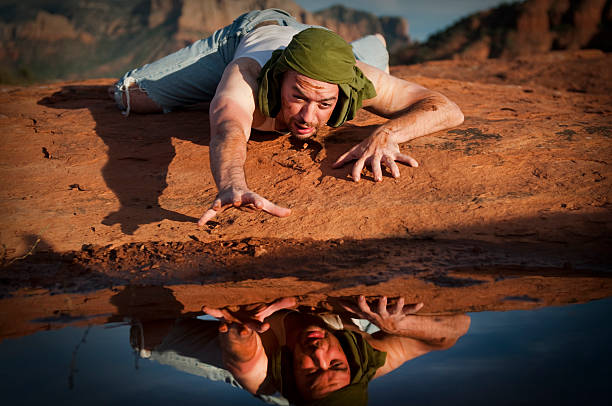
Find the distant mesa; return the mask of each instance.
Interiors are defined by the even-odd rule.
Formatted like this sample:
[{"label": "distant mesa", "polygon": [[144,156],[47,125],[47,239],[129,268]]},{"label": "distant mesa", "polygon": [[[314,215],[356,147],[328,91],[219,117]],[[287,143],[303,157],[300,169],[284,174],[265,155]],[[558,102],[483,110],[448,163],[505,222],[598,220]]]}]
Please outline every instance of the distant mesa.
[{"label": "distant mesa", "polygon": [[398,17],[377,17],[370,13],[358,10],[351,9],[340,5],[336,5],[314,13],[314,17],[318,19],[318,24],[328,27],[332,29],[347,39],[352,40],[359,38],[364,35],[369,34],[379,33],[383,34],[387,42],[387,46],[391,52],[396,49],[406,46],[410,41],[408,34],[408,23],[405,19]]},{"label": "distant mesa", "polygon": [[398,17],[378,17],[372,14],[337,6],[312,14],[290,0],[244,0],[228,1],[206,0],[132,0],[118,1],[96,0],[7,0],[0,7],[0,83],[17,83],[38,82],[59,79],[82,79],[100,77],[117,77],[132,68],[148,63],[209,35],[217,29],[229,24],[239,15],[254,9],[282,8],[304,23],[326,26],[335,30],[347,40],[351,41],[367,34],[383,33],[390,47],[402,47],[409,43],[407,21]]},{"label": "distant mesa", "polygon": [[385,36],[393,64],[408,64],[441,59],[464,59],[511,58],[555,50],[593,48],[610,51],[612,47],[612,0],[530,0],[503,5],[465,17],[449,28],[432,36],[424,43],[411,42],[408,33],[408,22],[401,17],[378,17],[370,13],[336,5],[312,14],[290,0],[133,0],[117,1],[95,0],[6,0],[0,6],[0,83],[29,83],[63,79],[80,79],[100,77],[116,77],[128,70],[159,58],[209,34],[215,30],[232,22],[235,17],[252,9],[283,8],[304,23],[328,26],[350,41],[367,34],[381,33]]},{"label": "distant mesa", "polygon": [[594,48],[608,52],[612,50],[612,0],[528,0],[528,1],[505,4],[493,9],[473,14],[460,20],[449,28],[433,35],[423,44],[410,44],[392,54],[392,64],[411,64],[430,60],[453,59],[463,59],[512,58],[558,50],[575,50],[585,48]]}]

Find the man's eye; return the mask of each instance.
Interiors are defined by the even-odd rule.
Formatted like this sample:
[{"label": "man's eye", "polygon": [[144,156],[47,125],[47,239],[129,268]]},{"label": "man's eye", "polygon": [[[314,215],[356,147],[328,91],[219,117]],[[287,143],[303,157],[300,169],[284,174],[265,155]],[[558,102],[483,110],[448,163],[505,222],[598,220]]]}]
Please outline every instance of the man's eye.
[{"label": "man's eye", "polygon": [[331,367],[336,370],[344,369],[344,364],[340,361],[335,361],[337,362],[332,362]]},{"label": "man's eye", "polygon": [[327,109],[331,107],[331,104],[329,103],[320,103],[320,107],[323,109]]}]

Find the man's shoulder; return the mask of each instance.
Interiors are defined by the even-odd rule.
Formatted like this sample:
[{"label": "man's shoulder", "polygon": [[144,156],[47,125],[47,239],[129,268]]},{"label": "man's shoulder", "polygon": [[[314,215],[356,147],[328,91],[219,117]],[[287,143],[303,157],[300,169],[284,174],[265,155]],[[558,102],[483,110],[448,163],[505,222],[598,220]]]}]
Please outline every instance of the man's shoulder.
[{"label": "man's shoulder", "polygon": [[220,110],[228,117],[242,115],[246,125],[247,116],[238,112],[248,114],[249,128],[252,120],[252,115],[255,110],[255,100],[258,86],[257,79],[260,69],[256,62],[247,58],[242,58],[232,62],[226,67],[211,103],[211,116],[217,114]]},{"label": "man's shoulder", "polygon": [[[393,77],[387,73],[373,66],[361,61],[357,61],[356,66],[362,71],[366,78],[370,80],[374,86],[377,94],[378,95],[387,91],[387,89],[393,86],[392,82]],[[373,99],[368,99],[363,101],[363,107],[370,105],[375,98]]]},{"label": "man's shoulder", "polygon": [[392,75],[372,66],[357,60],[357,66],[363,73],[373,84],[377,93],[376,97],[369,99],[363,101],[363,107],[369,108],[378,114],[385,115],[394,113],[405,108],[431,92],[431,91],[418,84]]},{"label": "man's shoulder", "polygon": [[245,89],[245,85],[249,86],[254,94],[256,93],[258,86],[257,80],[261,70],[258,62],[250,58],[244,57],[233,60],[225,69],[221,81],[217,90],[217,94],[223,93],[228,90],[232,93],[237,91],[243,93]]},{"label": "man's shoulder", "polygon": [[380,69],[366,63],[362,61],[357,60],[356,65],[371,82],[375,85],[380,82],[382,84],[389,80],[392,76],[388,73]]},{"label": "man's shoulder", "polygon": [[260,73],[262,68],[257,61],[251,58],[247,57],[241,57],[232,61],[227,67],[234,66],[238,67],[239,71],[243,75],[245,75],[250,78],[254,78],[256,80]]}]

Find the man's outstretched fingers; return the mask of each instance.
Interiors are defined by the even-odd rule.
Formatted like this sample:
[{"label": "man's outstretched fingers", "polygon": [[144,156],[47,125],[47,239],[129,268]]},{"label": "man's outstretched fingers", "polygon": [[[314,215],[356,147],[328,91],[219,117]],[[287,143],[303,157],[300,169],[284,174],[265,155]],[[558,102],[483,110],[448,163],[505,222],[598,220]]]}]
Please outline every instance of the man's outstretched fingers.
[{"label": "man's outstretched fingers", "polygon": [[354,165],[352,171],[352,177],[355,182],[359,182],[361,177],[361,172],[365,164],[366,157],[362,156]]},{"label": "man's outstretched fingers", "polygon": [[208,315],[219,319],[224,318],[225,314],[221,309],[214,308],[210,308],[210,307],[203,305],[205,306],[202,306],[201,310]]},{"label": "man's outstretched fingers", "polygon": [[279,206],[271,202],[266,199],[263,199],[263,205],[262,209],[266,212],[272,215],[279,217],[286,217],[290,215],[291,213],[291,209]]},{"label": "man's outstretched fingers", "polygon": [[244,205],[244,197],[245,195],[235,191],[233,192],[232,201],[232,205],[235,207],[239,207],[243,205]]},{"label": "man's outstretched fingers", "polygon": [[216,210],[213,208],[210,209],[209,208],[199,220],[197,224],[200,226],[203,226],[217,214],[217,210]]},{"label": "man's outstretched fingers", "polygon": [[344,165],[354,159],[353,152],[355,150],[356,146],[343,154],[332,164],[332,168],[338,168]]},{"label": "man's outstretched fingers", "polygon": [[376,155],[372,157],[371,163],[371,167],[374,179],[376,182],[380,182],[383,180],[382,178],[381,157]]},{"label": "man's outstretched fingers", "polygon": [[369,316],[375,316],[373,312],[371,310],[369,306],[365,297],[366,296],[360,295],[358,299],[358,304],[360,311]]},{"label": "man's outstretched fingers", "polygon": [[294,307],[297,305],[297,301],[295,297],[285,297],[287,298],[282,298],[275,301],[272,304],[265,306],[265,308],[258,312],[255,316],[258,320],[263,321],[267,317],[282,309]]},{"label": "man's outstretched fingers", "polygon": [[213,209],[217,211],[221,210],[222,206],[222,202],[221,199],[217,198],[217,200],[216,198],[211,206],[211,209]]},{"label": "man's outstretched fingers", "polygon": [[361,310],[358,307],[358,306],[351,302],[346,301],[342,301],[341,300],[340,305],[342,308],[350,313],[353,313],[358,315],[361,314]]},{"label": "man's outstretched fingers", "polygon": [[260,196],[254,193],[248,193],[242,195],[242,199],[241,204],[243,206],[252,205],[255,209],[260,210],[262,210],[264,206],[264,199]]},{"label": "man's outstretched fingers", "polygon": [[267,323],[262,323],[261,326],[260,324],[256,330],[258,333],[262,333],[268,331],[270,327],[270,324],[266,322]]},{"label": "man's outstretched fingers", "polygon": [[399,297],[394,311],[395,314],[402,314],[405,302],[404,298],[403,297]]},{"label": "man's outstretched fingers", "polygon": [[272,215],[279,217],[286,217],[291,214],[291,210],[277,205],[262,197],[254,193],[250,193],[246,195],[243,195],[243,199],[242,204],[247,205],[249,204],[254,206],[258,210],[262,210]]},{"label": "man's outstretched fingers", "polygon": [[378,314],[381,316],[385,317],[389,315],[387,309],[387,297],[385,296],[381,296],[383,297],[379,298],[378,307]]},{"label": "man's outstretched fingers", "polygon": [[418,312],[424,305],[424,303],[423,302],[419,302],[419,303],[407,305],[405,307],[403,310],[404,314],[413,314]]},{"label": "man's outstretched fingers", "polygon": [[413,167],[418,167],[419,165],[417,161],[411,157],[407,155],[400,153],[399,152],[396,156],[395,160],[398,161],[405,163]]},{"label": "man's outstretched fingers", "polygon": [[393,177],[395,178],[399,178],[400,176],[400,172],[399,168],[393,159],[386,155],[383,159],[384,164],[385,164],[390,171]]}]

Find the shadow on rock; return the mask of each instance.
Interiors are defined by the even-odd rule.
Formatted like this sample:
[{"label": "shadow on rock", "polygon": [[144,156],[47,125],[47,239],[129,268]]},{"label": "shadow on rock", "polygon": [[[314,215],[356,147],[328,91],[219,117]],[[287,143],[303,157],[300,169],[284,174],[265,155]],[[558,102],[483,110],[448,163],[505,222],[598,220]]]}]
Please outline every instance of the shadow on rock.
[{"label": "shadow on rock", "polygon": [[[492,272],[503,278],[510,274],[584,276],[593,271],[609,275],[612,259],[609,253],[610,235],[600,225],[610,221],[607,214],[570,214],[551,215],[548,219],[553,228],[540,227],[534,230],[535,219],[527,218],[490,224],[484,224],[456,231],[461,235],[479,235],[491,241],[450,238],[453,232],[432,231],[426,235],[407,235],[403,237],[378,239],[310,241],[251,238],[232,241],[203,241],[130,243],[115,247],[84,245],[81,250],[61,254],[53,252],[37,252],[0,269],[0,277],[6,290],[15,290],[20,287],[57,287],[75,291],[112,285],[150,285],[157,286],[190,283],[205,284],[232,283],[246,281],[255,288],[259,280],[290,278],[303,282],[323,283],[334,289],[378,285],[400,277],[414,278],[440,286],[464,287],[481,284],[481,279],[473,274]],[[452,275],[456,271],[472,273],[467,277]]]},{"label": "shadow on rock", "polygon": [[167,115],[131,115],[127,118],[122,116],[108,96],[107,86],[93,85],[65,86],[59,91],[38,101],[38,104],[57,109],[88,109],[96,123],[95,132],[108,147],[108,160],[101,173],[107,185],[117,197],[120,203],[120,208],[106,216],[102,223],[109,226],[119,223],[124,234],[132,234],[142,225],[158,222],[164,219],[181,222],[194,222],[199,219],[160,207],[159,199],[168,184],[166,180],[169,166],[175,156],[175,149],[171,142],[174,137],[201,145],[209,145],[209,124],[207,110],[204,115],[202,106],[197,106],[189,110],[177,112]]},{"label": "shadow on rock", "polygon": [[117,314],[121,317],[127,317],[131,319],[148,320],[178,318],[181,314],[184,308],[183,304],[176,300],[172,291],[166,287],[158,286],[136,286],[128,285],[117,294],[110,299],[110,302],[117,307]]}]

